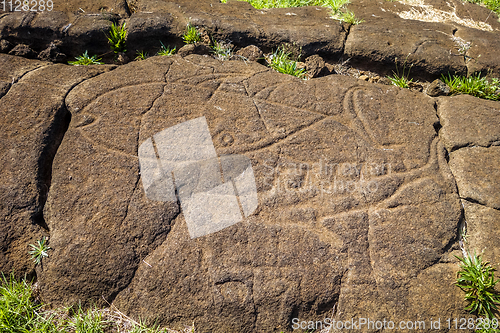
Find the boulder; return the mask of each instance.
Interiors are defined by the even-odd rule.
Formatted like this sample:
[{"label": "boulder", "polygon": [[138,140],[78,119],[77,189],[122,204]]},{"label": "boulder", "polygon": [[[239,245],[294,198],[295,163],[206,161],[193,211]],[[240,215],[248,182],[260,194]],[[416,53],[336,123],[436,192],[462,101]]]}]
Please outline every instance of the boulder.
[{"label": "boulder", "polygon": [[35,58],[37,54],[36,53],[36,52],[31,49],[28,45],[23,44],[19,44],[13,48],[9,53],[11,55],[19,56],[29,58]]},{"label": "boulder", "polygon": [[7,273],[13,270],[19,276],[26,274],[33,276],[34,264],[28,255],[29,245],[50,232],[42,214],[51,180],[52,161],[70,120],[70,115],[65,108],[64,97],[73,86],[85,79],[105,71],[106,67],[96,68],[79,68],[62,65],[51,66],[47,63],[0,54],[0,81],[9,83],[0,103],[0,132],[2,136],[0,150],[1,179],[0,192],[0,250],[0,271]]},{"label": "boulder", "polygon": [[66,55],[60,52],[59,45],[63,44],[60,40],[50,44],[48,48],[42,51],[38,56],[39,59],[45,61],[58,62],[62,62],[66,57]]},{"label": "boulder", "polygon": [[498,102],[484,100],[468,95],[460,95],[447,98],[440,97],[438,101],[437,112],[440,119],[440,137],[448,151],[451,152],[463,147],[472,147],[476,146],[487,147],[500,144],[500,107]]},{"label": "boulder", "polygon": [[306,70],[308,74],[311,78],[323,76],[329,74],[330,74],[330,72],[326,66],[324,61],[323,58],[318,55],[313,55],[305,59],[306,69]]},{"label": "boulder", "polygon": [[383,74],[389,74],[393,71],[401,73],[409,71],[412,78],[427,79],[438,76],[442,73],[448,73],[467,74],[467,68],[463,56],[452,54],[455,46],[451,38],[454,27],[440,23],[414,21],[410,20],[392,19],[389,25],[386,20],[380,19],[371,21],[367,24],[361,24],[351,27],[345,45],[345,56],[353,58],[352,65],[364,69],[376,69]]},{"label": "boulder", "polygon": [[12,48],[13,47],[11,43],[6,40],[2,39],[1,41],[0,39],[0,52],[4,53],[8,53]]},{"label": "boulder", "polygon": [[437,80],[432,81],[425,91],[427,95],[434,97],[443,96],[448,96],[451,90],[449,86],[439,79],[435,79]]},{"label": "boulder", "polygon": [[498,102],[481,100],[475,97],[463,95],[451,97],[440,97],[437,110],[442,126],[438,133],[449,153],[449,165],[456,181],[464,212],[464,218],[463,225],[465,237],[463,241],[465,251],[482,255],[484,259],[490,261],[495,267],[499,267],[500,261],[500,254],[498,246],[499,215],[500,201],[499,190],[500,176],[497,165],[500,158],[500,107]]},{"label": "boulder", "polygon": [[249,45],[239,50],[235,53],[235,55],[242,57],[243,60],[248,61],[257,61],[262,58],[263,54],[263,53],[257,46],[253,45]]},{"label": "boulder", "polygon": [[[342,57],[351,59],[351,63],[363,70],[376,70],[383,76],[398,68],[413,64],[413,74],[416,79],[434,80],[444,73],[451,72],[462,74],[491,71],[498,76],[499,71],[495,56],[500,47],[496,36],[500,30],[498,16],[483,7],[458,0],[426,0],[415,3],[381,2],[374,0],[354,0],[347,8],[365,21],[361,24],[353,26],[332,19],[330,9],[319,7],[256,9],[245,1],[231,1],[224,3],[214,0],[125,1],[121,0],[104,0],[88,3],[77,0],[54,3],[53,11],[4,13],[0,18],[0,39],[15,45],[25,44],[38,53],[44,51],[56,40],[61,40],[60,52],[71,58],[78,56],[87,50],[91,54],[102,54],[105,61],[111,62],[115,60],[109,49],[105,34],[109,29],[111,22],[127,23],[128,33],[128,58],[133,59],[138,49],[154,55],[161,46],[160,42],[179,48],[183,45],[182,37],[189,22],[214,39],[230,42],[240,49],[253,44],[267,53],[285,43],[294,44],[302,48],[304,58],[318,53],[324,60],[335,61]],[[1,47],[6,52],[10,47]]]},{"label": "boulder", "polygon": [[189,44],[185,45],[179,49],[177,53],[179,56],[184,57],[191,54],[208,55],[211,51],[210,47],[207,45],[203,43],[196,43],[194,44]]},{"label": "boulder", "polygon": [[[318,321],[330,316],[346,321],[353,317],[410,319],[464,315],[460,290],[451,286],[458,266],[452,254],[460,254],[457,241],[461,205],[442,145],[434,127],[438,121],[432,98],[392,86],[377,85],[347,77],[331,76],[305,81],[273,71],[257,63],[233,61],[222,62],[198,55],[151,58],[128,64],[77,85],[68,95],[65,103],[73,117],[54,159],[51,184],[43,214],[50,234],[51,254],[37,270],[42,298],[52,304],[71,304],[79,300],[105,305],[107,301],[134,318],[154,317],[160,324],[175,328],[193,321],[200,332],[291,331],[293,318]],[[181,125],[203,117],[214,156],[240,155],[250,163],[256,191],[243,193],[256,197],[256,209],[223,229],[192,238],[190,224],[194,218],[182,197],[185,187],[177,189],[181,202],[148,195],[150,171],[140,163],[141,146],[153,137],[159,156],[163,156],[161,142],[173,136],[158,136],[166,130],[182,141]],[[422,284],[435,291],[446,286],[446,308],[436,293],[422,298]],[[176,187],[187,173],[173,168]],[[227,182],[238,175],[222,166]],[[217,212],[216,207],[206,207],[204,211]],[[189,150],[180,148],[179,158]]]}]

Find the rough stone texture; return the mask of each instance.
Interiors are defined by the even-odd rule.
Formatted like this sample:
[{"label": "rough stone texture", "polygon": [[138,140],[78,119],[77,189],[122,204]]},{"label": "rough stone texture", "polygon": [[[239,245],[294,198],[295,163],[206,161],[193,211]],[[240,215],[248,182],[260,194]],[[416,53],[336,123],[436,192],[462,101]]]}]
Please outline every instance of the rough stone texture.
[{"label": "rough stone texture", "polygon": [[[291,331],[291,319],[320,320],[333,315],[336,320],[356,318],[407,320],[467,317],[462,291],[453,285],[458,267],[460,225],[467,221],[469,248],[485,252],[486,259],[499,264],[498,234],[500,135],[499,103],[463,96],[431,98],[423,94],[334,74],[306,81],[277,73],[255,62],[221,61],[184,51],[181,57],[155,57],[117,67],[72,67],[0,55],[0,271],[33,274],[34,265],[27,254],[28,244],[48,234],[52,251],[36,269],[42,299],[55,305],[78,303],[112,304],[134,318],[157,318],[159,324],[175,328],[194,323],[199,332],[254,332]],[[498,71],[498,21],[492,14],[491,32],[468,28],[456,22],[435,23],[401,19],[398,15],[413,8],[424,11],[429,8],[398,3],[356,0],[348,7],[367,22],[353,27],[331,19],[325,8],[257,10],[245,2],[191,1],[103,1],[90,3],[74,0],[60,3],[53,12],[0,14],[0,36],[3,53],[23,43],[48,60],[58,61],[57,55],[104,54],[113,61],[106,38],[111,19],[128,25],[128,58],[133,58],[136,49],[156,54],[161,44],[180,47],[188,20],[216,38],[241,48],[251,44],[267,52],[284,42],[303,51],[308,69],[333,72],[338,68],[320,59],[343,61],[387,71],[412,63],[414,75],[435,76],[447,71]],[[183,211],[177,202],[158,202],[146,199],[139,169],[138,145],[159,131],[201,116],[206,118],[217,155],[242,154],[251,160],[257,186],[258,209],[243,221],[215,233],[191,240]],[[487,14],[483,8],[453,0],[425,0],[437,10],[455,9],[457,17],[481,21]],[[457,37],[474,44],[465,54],[457,54]]]},{"label": "rough stone texture", "polygon": [[439,135],[449,153],[449,165],[457,184],[458,192],[462,202],[465,217],[467,234],[465,246],[466,251],[482,254],[484,258],[497,267],[500,263],[500,254],[498,244],[499,235],[500,183],[500,174],[497,163],[500,159],[500,108],[499,102],[485,101],[469,96],[440,97],[437,110],[443,126]]},{"label": "rough stone texture", "polygon": [[[412,71],[412,76],[427,73],[437,76],[441,73],[454,72],[465,75],[467,70],[463,57],[454,55],[450,51],[454,50],[455,46],[451,39],[445,35],[452,36],[453,26],[437,23],[431,23],[408,20],[393,20],[390,25],[384,20],[380,19],[369,24],[362,24],[351,27],[345,46],[345,56],[354,58],[358,64],[369,62],[370,67],[381,66],[380,71],[384,70],[383,65],[394,71],[397,64],[400,73],[405,66],[407,71],[410,64],[414,64]],[[397,57],[396,65],[394,57]]]},{"label": "rough stone texture", "polygon": [[450,153],[459,148],[470,146],[476,146],[487,147],[500,144],[500,107],[499,102],[483,100],[467,95],[460,95],[447,98],[439,98],[437,112],[440,119],[442,128],[439,136]]},{"label": "rough stone texture", "polygon": [[31,49],[28,45],[20,44],[19,44],[13,48],[9,53],[11,55],[19,56],[28,58],[32,58],[36,57],[36,52]]},{"label": "rough stone texture", "polygon": [[488,148],[478,147],[472,147],[470,148],[463,148],[453,152],[450,156],[450,167],[456,179],[461,198],[497,209],[500,209],[500,168],[498,168],[498,161],[500,161],[500,147],[492,147]]},{"label": "rough stone texture", "polygon": [[451,90],[449,86],[439,79],[436,79],[428,86],[425,92],[430,96],[434,97],[445,96],[449,95],[449,94]]},{"label": "rough stone texture", "polygon": [[4,96],[10,88],[11,84],[12,83],[8,82],[0,81],[0,98]]},{"label": "rough stone texture", "polygon": [[66,58],[66,55],[60,52],[60,50],[58,46],[62,44],[62,42],[58,42],[56,41],[55,43],[51,43],[48,48],[42,51],[38,56],[39,59],[44,61],[59,62]]},{"label": "rough stone texture", "polygon": [[191,54],[198,54],[202,55],[206,54],[207,55],[210,53],[211,49],[205,44],[199,43],[195,43],[197,44],[188,44],[179,49],[177,53],[179,56],[184,57]]},{"label": "rough stone texture", "polygon": [[326,75],[330,73],[326,67],[325,65],[325,61],[321,57],[317,55],[313,55],[305,59],[306,69],[308,75],[312,78],[318,77]]},{"label": "rough stone texture", "polygon": [[241,56],[244,60],[249,61],[258,61],[263,56],[263,52],[256,46],[254,45],[251,45],[239,50],[235,53],[237,56]]},{"label": "rough stone texture", "polygon": [[12,44],[6,40],[2,39],[1,41],[0,39],[0,52],[4,53],[8,53],[12,48]]},{"label": "rough stone texture", "polygon": [[499,210],[465,200],[461,200],[464,206],[465,216],[467,223],[467,240],[469,249],[478,254],[482,254],[484,259],[490,261],[491,264],[496,267],[500,267],[500,249],[498,245],[498,241],[500,238],[500,214]]},{"label": "rough stone texture", "polygon": [[471,47],[467,52],[468,59],[467,66],[469,73],[483,72],[483,74],[490,74],[497,78],[500,77],[500,65],[498,62],[498,51],[500,47],[499,33],[498,31],[492,32],[487,32],[469,28],[459,28],[455,35],[467,41],[471,42]]},{"label": "rough stone texture", "polygon": [[54,2],[54,11],[69,13],[70,15],[87,14],[98,14],[105,13],[116,14],[124,16],[131,15],[126,0],[96,0],[92,1],[80,0],[72,0],[70,1],[60,1]]},{"label": "rough stone texture", "polygon": [[144,50],[154,54],[160,50],[161,45],[160,40],[165,46],[169,45],[173,48],[175,45],[179,50],[184,44],[181,37],[186,25],[186,21],[174,11],[175,15],[170,12],[156,13],[155,14],[139,12],[134,13],[127,22],[128,32],[127,43],[132,46],[137,45],[136,47],[132,47],[130,51],[139,50]]},{"label": "rough stone texture", "polygon": [[34,266],[27,253],[29,243],[33,243],[48,232],[42,213],[50,182],[52,160],[69,121],[64,102],[64,96],[73,85],[85,79],[103,72],[105,68],[75,68],[61,65],[57,66],[46,66],[49,64],[0,54],[0,80],[14,82],[0,101],[0,178],[0,219],[0,271],[7,272],[13,270],[19,275],[32,272]]},{"label": "rough stone texture", "polygon": [[[244,332],[290,330],[292,317],[316,320],[330,315],[335,304],[339,320],[359,316],[414,319],[463,314],[459,291],[451,287],[456,268],[449,256],[457,246],[456,240],[461,213],[455,182],[446,163],[445,152],[434,127],[438,120],[430,97],[394,87],[371,84],[347,77],[331,76],[308,81],[277,73],[257,63],[221,62],[201,55],[154,57],[144,61],[131,63],[77,85],[65,99],[73,118],[54,159],[51,185],[44,211],[53,250],[37,272],[43,299],[55,305],[78,301],[111,302],[129,315],[158,318],[159,323],[176,328],[194,320],[200,332]],[[242,154],[251,159],[257,184],[259,206],[251,216],[238,224],[203,237],[190,240],[183,213],[177,204],[147,200],[142,187],[137,156],[138,145],[160,130],[205,115],[218,155]],[[421,298],[422,285],[445,290],[448,307],[428,306],[436,294]]]},{"label": "rough stone texture", "polygon": [[[223,4],[216,0],[171,0],[167,1],[141,0],[134,1],[112,0],[92,1],[73,0],[54,3],[54,11],[5,13],[0,18],[0,39],[16,44],[27,44],[36,52],[45,51],[54,40],[62,40],[61,52],[71,58],[80,55],[86,50],[91,54],[104,54],[110,50],[103,32],[109,31],[110,20],[126,22],[128,28],[129,58],[134,58],[136,50],[142,50],[154,55],[160,48],[159,41],[180,48],[182,44],[182,35],[188,22],[198,26],[218,40],[229,40],[239,49],[253,44],[268,52],[284,43],[295,43],[302,48],[304,57],[316,54],[330,60],[351,58],[352,63],[360,66],[368,65],[373,68],[378,66],[383,75],[390,74],[394,67],[394,58],[398,57],[398,66],[402,67],[407,55],[411,54],[408,60],[415,64],[414,75],[426,78],[435,78],[448,71],[460,73],[491,70],[498,76],[500,72],[495,56],[500,50],[498,35],[500,28],[497,15],[483,7],[458,0],[427,0],[413,4],[372,0],[356,0],[348,7],[365,23],[355,26],[349,26],[331,18],[329,9],[317,7],[285,8],[257,10],[245,1],[233,1]],[[472,44],[470,50],[461,54],[454,39],[459,37]],[[105,54],[104,59],[111,62],[114,58]],[[438,17],[441,23],[429,22]],[[404,13],[413,13],[406,19]]]}]

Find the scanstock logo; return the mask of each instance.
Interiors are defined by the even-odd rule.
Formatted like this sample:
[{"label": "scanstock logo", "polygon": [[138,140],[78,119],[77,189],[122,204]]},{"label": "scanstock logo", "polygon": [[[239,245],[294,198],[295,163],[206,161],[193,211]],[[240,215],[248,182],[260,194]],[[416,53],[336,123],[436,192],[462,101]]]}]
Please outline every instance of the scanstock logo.
[{"label": "scanstock logo", "polygon": [[213,233],[235,224],[251,214],[256,209],[258,204],[256,184],[250,159],[242,155],[227,155],[217,156],[205,117],[200,117],[162,130],[143,142],[140,146],[138,152],[142,182],[147,199],[166,202],[179,200],[188,228],[191,239]]}]

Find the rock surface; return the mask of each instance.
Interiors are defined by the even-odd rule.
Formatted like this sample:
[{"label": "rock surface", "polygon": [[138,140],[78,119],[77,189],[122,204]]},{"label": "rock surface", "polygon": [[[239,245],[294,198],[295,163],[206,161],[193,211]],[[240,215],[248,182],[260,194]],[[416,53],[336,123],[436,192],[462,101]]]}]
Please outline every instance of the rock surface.
[{"label": "rock surface", "polygon": [[[26,44],[36,53],[44,51],[56,40],[61,40],[60,52],[71,59],[84,53],[104,55],[105,61],[113,61],[106,36],[112,21],[125,22],[128,30],[128,58],[133,59],[138,49],[155,55],[162,43],[180,48],[183,44],[182,37],[189,22],[204,30],[212,39],[229,41],[240,49],[252,44],[267,52],[274,50],[282,43],[294,43],[302,48],[304,58],[317,54],[331,61],[349,58],[354,66],[376,68],[384,75],[391,74],[396,65],[400,68],[414,63],[413,75],[417,78],[434,79],[448,72],[463,74],[490,71],[496,76],[500,75],[500,69],[496,57],[500,49],[498,35],[500,31],[500,22],[497,15],[483,7],[458,0],[426,0],[413,3],[405,2],[381,2],[374,0],[356,0],[348,7],[363,23],[354,27],[331,18],[331,10],[319,7],[283,8],[257,10],[245,1],[231,1],[224,3],[214,0],[184,0],[154,1],[148,0],[124,1],[105,0],[83,4],[81,0],[73,0],[55,4],[53,11],[33,12],[9,12],[0,16],[0,40],[5,43]],[[62,56],[53,60],[62,61]]]},{"label": "rock surface", "polygon": [[440,97],[437,112],[443,126],[440,132],[440,137],[450,153],[449,158],[450,168],[456,180],[459,195],[461,199],[465,215],[464,225],[468,236],[465,240],[466,250],[472,252],[483,255],[485,259],[498,267],[500,260],[498,243],[500,226],[500,218],[499,214],[500,204],[499,190],[500,176],[498,169],[498,162],[500,158],[500,102],[484,101],[468,96],[456,96],[446,98]]},{"label": "rock surface", "polygon": [[433,97],[445,96],[449,95],[451,90],[449,86],[439,79],[436,79],[428,86],[425,92],[430,96]]},{"label": "rock surface", "polygon": [[[420,285],[430,285],[437,290],[451,285],[457,268],[450,254],[459,253],[457,238],[462,206],[445,156],[445,149],[434,128],[438,121],[432,98],[391,86],[377,85],[338,75],[306,81],[277,73],[257,63],[221,62],[199,54],[184,57],[154,57],[144,61],[131,63],[86,80],[71,89],[65,84],[58,91],[72,118],[54,159],[48,197],[34,208],[44,207],[43,217],[53,250],[36,271],[43,299],[54,304],[70,304],[79,300],[112,303],[124,312],[139,317],[158,317],[160,323],[176,328],[193,320],[201,332],[241,332],[290,330],[292,317],[316,321],[330,315],[335,306],[335,318],[345,320],[355,317],[416,319],[463,314],[459,289],[446,287],[447,307],[428,307],[434,296],[422,298]],[[144,195],[137,156],[138,145],[160,130],[204,115],[218,155],[243,154],[251,160],[257,186],[258,209],[245,220],[213,234],[190,240],[184,214],[177,202],[154,202]],[[33,80],[63,76],[82,81],[81,76],[101,73],[100,67],[85,69],[60,65],[33,72]],[[1,100],[6,100],[18,83]],[[82,73],[79,77],[63,73]],[[36,174],[23,179],[38,179]]]},{"label": "rock surface", "polygon": [[[76,67],[0,54],[0,270],[37,277],[41,298],[55,306],[75,303],[113,305],[134,318],[154,318],[163,326],[178,328],[194,322],[199,332],[292,332],[293,319],[315,321],[330,317],[344,321],[362,317],[374,320],[424,320],[468,317],[462,291],[453,285],[457,274],[462,228],[467,226],[466,250],[480,252],[495,265],[500,263],[498,244],[499,217],[500,102],[485,101],[469,96],[436,97],[373,82],[372,74],[357,78],[326,74],[343,72],[324,60],[351,57],[352,63],[379,68],[378,82],[384,82],[383,72],[412,63],[422,77],[436,77],[443,72],[498,71],[498,22],[483,19],[485,10],[453,0],[414,5],[392,2],[356,1],[350,8],[366,22],[354,27],[334,21],[323,7],[256,10],[246,2],[182,1],[103,1],[90,3],[72,0],[44,13],[8,13],[0,15],[0,43],[3,52],[29,48],[42,59],[53,61],[74,55],[110,53],[105,33],[113,20],[127,23],[130,60],[136,49],[157,53],[160,45],[183,46],[181,37],[188,19],[216,38],[229,41],[256,58],[284,43],[301,50],[311,76],[322,76],[306,81],[276,72],[253,61],[218,61],[209,56],[207,46],[187,46],[180,56],[151,58],[118,66]],[[191,239],[188,211],[183,200],[157,201],[146,195],[147,170],[142,167],[139,146],[151,139],[155,159],[162,160],[157,133],[203,117],[218,164],[230,155],[241,155],[251,163],[257,208],[240,221],[219,231]],[[28,256],[28,244],[48,235],[51,251],[37,267]],[[178,198],[190,185],[199,189],[212,184],[182,182],[182,167],[172,170]],[[232,182],[243,212],[242,190],[221,163],[222,176],[209,179],[215,184]],[[447,22],[427,22],[431,9],[435,15],[456,10]],[[459,55],[456,43],[478,41]],[[183,175],[209,170],[211,163],[204,161],[206,169],[188,169]],[[214,209],[223,211],[230,197]]]},{"label": "rock surface", "polygon": [[28,245],[48,233],[42,212],[50,184],[52,160],[68,125],[70,116],[66,109],[65,96],[71,87],[82,81],[105,71],[105,67],[97,68],[72,68],[65,65],[51,66],[47,63],[22,59],[12,56],[0,55],[0,80],[12,83],[0,101],[1,137],[0,159],[1,163],[0,212],[2,221],[0,225],[0,271],[7,272],[13,270],[19,274],[27,273],[32,270],[32,264],[27,253],[29,249]]}]

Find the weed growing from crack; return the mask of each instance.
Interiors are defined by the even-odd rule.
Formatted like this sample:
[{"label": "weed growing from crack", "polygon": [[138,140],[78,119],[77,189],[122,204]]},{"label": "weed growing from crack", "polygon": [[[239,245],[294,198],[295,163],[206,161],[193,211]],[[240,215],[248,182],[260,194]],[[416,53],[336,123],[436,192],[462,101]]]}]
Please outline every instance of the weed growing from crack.
[{"label": "weed growing from crack", "polygon": [[112,23],[109,33],[109,37],[108,35],[107,38],[111,48],[115,53],[126,52],[126,39],[127,33],[126,26],[126,22],[125,22],[120,26],[114,23]]},{"label": "weed growing from crack", "polygon": [[185,43],[188,44],[193,44],[200,41],[201,39],[201,34],[195,27],[190,24],[187,25],[186,33],[182,37]]},{"label": "weed growing from crack", "polygon": [[172,50],[169,45],[166,47],[160,40],[161,46],[161,47],[157,54],[157,55],[162,56],[171,56],[176,53],[176,48],[175,46]]},{"label": "weed growing from crack", "polygon": [[346,9],[333,14],[334,18],[352,25],[357,25],[364,22],[364,20],[362,19],[358,19],[356,18],[354,13]]},{"label": "weed growing from crack", "polygon": [[470,311],[470,313],[475,313],[480,317],[494,319],[493,311],[497,310],[497,304],[500,304],[500,295],[493,289],[500,280],[495,280],[494,273],[495,269],[487,262],[483,262],[481,256],[468,254],[463,258],[454,256],[461,261],[460,270],[457,274],[457,278],[456,285],[466,292],[465,299],[471,303],[465,309]]},{"label": "weed growing from crack", "polygon": [[460,37],[452,36],[452,41],[454,42],[459,54],[465,56],[467,52],[470,48],[471,46],[471,42],[467,42],[461,38]]},{"label": "weed growing from crack", "polygon": [[35,264],[40,264],[43,258],[44,257],[48,257],[48,255],[47,251],[52,248],[47,245],[47,241],[45,237],[41,237],[43,238],[41,240],[37,240],[37,245],[31,244],[28,245],[32,248],[29,252],[30,256],[31,254],[31,259],[34,259]]},{"label": "weed growing from crack", "polygon": [[496,101],[500,100],[500,80],[496,78],[489,80],[485,77],[481,77],[481,73],[478,73],[476,76],[472,75],[467,77],[448,74],[448,76],[442,75],[441,80],[450,87],[452,94],[467,94],[484,99],[492,100]]},{"label": "weed growing from crack", "polygon": [[105,64],[102,62],[100,62],[100,58],[98,59],[96,55],[90,57],[89,58],[87,50],[82,56],[76,57],[76,61],[69,61],[68,64],[78,66],[98,65]]},{"label": "weed growing from crack", "polygon": [[139,51],[137,49],[136,53],[136,56],[134,60],[139,60],[137,61],[144,60],[147,58],[148,58],[148,53],[144,51]]},{"label": "weed growing from crack", "polygon": [[306,74],[305,69],[297,67],[297,62],[298,58],[294,60],[290,58],[291,53],[286,52],[283,46],[281,46],[272,54],[268,56],[267,60],[270,67],[275,70],[281,73],[287,74],[301,78],[305,78]]},{"label": "weed growing from crack", "polygon": [[213,41],[213,45],[211,47],[211,51],[217,59],[221,60],[222,61],[229,60],[232,58],[233,54],[233,50],[231,44],[227,43],[223,41],[217,42],[219,41]]},{"label": "weed growing from crack", "polygon": [[397,56],[395,59],[396,68],[396,72],[393,71],[393,76],[387,76],[387,77],[392,83],[394,85],[399,87],[408,89],[413,81],[413,79],[409,79],[410,71],[413,66],[413,64],[410,65],[406,74],[406,68],[407,60],[409,55],[408,55],[405,60],[403,64],[403,66],[402,73],[400,74],[398,65],[397,64]]},{"label": "weed growing from crack", "polygon": [[345,22],[349,24],[356,25],[364,22],[364,20],[356,18],[354,13],[350,11],[345,8],[350,2],[349,0],[325,0],[325,4],[332,9],[331,16],[333,18],[340,21]]}]

